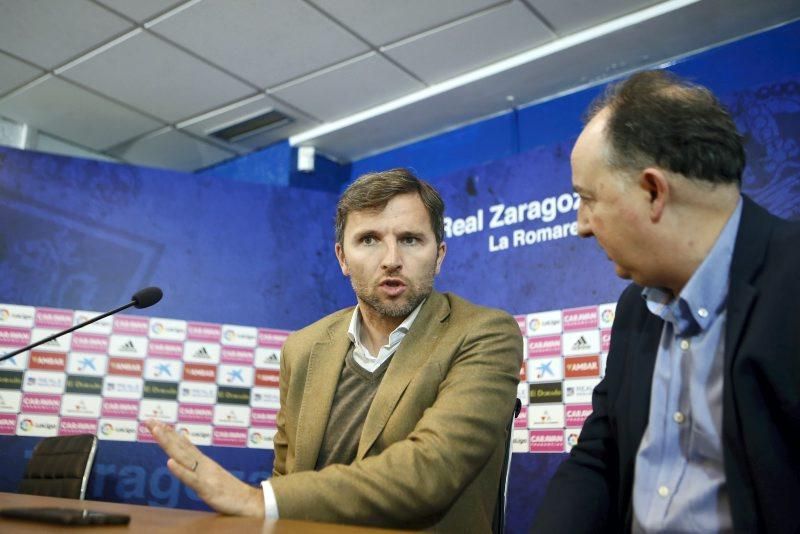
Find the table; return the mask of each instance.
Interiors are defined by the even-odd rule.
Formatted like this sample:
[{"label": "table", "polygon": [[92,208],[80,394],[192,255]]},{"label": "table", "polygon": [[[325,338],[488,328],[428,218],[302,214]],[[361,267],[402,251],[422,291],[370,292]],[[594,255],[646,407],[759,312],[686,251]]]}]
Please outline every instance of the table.
[{"label": "table", "polygon": [[37,506],[46,507],[84,508],[97,511],[128,514],[131,518],[128,526],[59,526],[51,524],[0,518],[0,533],[21,534],[51,532],[67,532],[76,534],[125,533],[144,533],[151,534],[174,533],[204,534],[208,533],[263,534],[384,534],[401,531],[283,519],[275,521],[251,518],[224,516],[215,513],[95,501],[86,501],[0,492],[0,508]]}]

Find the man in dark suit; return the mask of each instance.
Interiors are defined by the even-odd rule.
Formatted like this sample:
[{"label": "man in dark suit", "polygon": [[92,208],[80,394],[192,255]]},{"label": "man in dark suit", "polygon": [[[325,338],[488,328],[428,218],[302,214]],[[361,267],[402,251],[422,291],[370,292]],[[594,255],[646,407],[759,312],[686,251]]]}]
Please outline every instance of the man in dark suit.
[{"label": "man in dark suit", "polygon": [[800,532],[800,455],[794,450],[800,443],[800,226],[772,216],[739,192],[745,156],[740,137],[729,114],[706,88],[691,85],[663,72],[643,72],[611,88],[590,110],[590,117],[572,152],[573,187],[582,196],[577,221],[581,236],[595,237],[615,266],[618,275],[633,281],[618,302],[605,378],[593,391],[593,414],[586,420],[577,445],[555,474],[533,525],[533,532]]}]

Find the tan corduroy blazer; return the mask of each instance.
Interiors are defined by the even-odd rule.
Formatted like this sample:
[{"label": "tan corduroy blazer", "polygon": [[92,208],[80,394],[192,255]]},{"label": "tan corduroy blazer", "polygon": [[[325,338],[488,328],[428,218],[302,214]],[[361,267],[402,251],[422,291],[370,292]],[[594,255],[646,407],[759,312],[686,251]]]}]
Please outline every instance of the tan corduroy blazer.
[{"label": "tan corduroy blazer", "polygon": [[280,383],[281,409],[278,415],[272,487],[276,497],[280,517],[401,528],[427,528],[440,532],[490,532],[495,508],[506,441],[505,427],[513,410],[522,359],[523,345],[517,321],[502,311],[476,306],[454,295],[432,292],[390,363],[366,417],[355,461],[349,465],[332,465],[318,471],[314,469],[343,363],[351,343],[346,333],[354,308],[339,311],[291,335],[282,349]]}]

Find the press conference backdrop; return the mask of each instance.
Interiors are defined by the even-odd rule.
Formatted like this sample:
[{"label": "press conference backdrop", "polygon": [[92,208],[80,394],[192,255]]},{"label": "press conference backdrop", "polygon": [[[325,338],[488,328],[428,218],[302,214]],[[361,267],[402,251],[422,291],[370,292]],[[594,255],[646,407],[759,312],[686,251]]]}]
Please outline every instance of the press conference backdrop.
[{"label": "press conference backdrop", "polygon": [[[0,302],[44,309],[54,321],[64,311],[106,310],[126,301],[138,287],[158,283],[167,295],[151,313],[158,314],[165,332],[169,321],[186,321],[187,341],[189,324],[203,323],[221,334],[227,324],[255,334],[252,369],[257,369],[258,329],[293,331],[329,312],[353,303],[352,292],[333,259],[331,224],[337,195],[317,191],[277,188],[221,179],[0,149]],[[586,414],[580,394],[590,382],[562,383],[560,379],[596,381],[597,377],[563,376],[569,373],[602,372],[603,345],[613,304],[623,287],[598,246],[575,237],[575,200],[570,187],[569,154],[585,104],[597,89],[538,105],[527,114],[547,119],[517,131],[516,148],[479,163],[470,154],[441,153],[441,139],[454,139],[453,134],[353,164],[354,169],[385,168],[414,152],[422,169],[442,169],[424,174],[440,188],[447,204],[448,256],[436,287],[515,313],[528,339],[528,360],[522,370],[526,383],[539,384],[549,371],[555,374],[547,387],[520,386],[520,395],[528,401],[526,417],[517,422],[515,448],[535,448],[553,451],[569,446],[572,436],[556,425],[576,424]],[[749,163],[743,189],[777,215],[800,219],[800,31],[796,23],[701,55],[671,67],[712,87],[732,110],[745,136]],[[154,444],[103,440],[88,489],[88,498],[200,509],[198,498],[169,475],[162,455]],[[548,480],[564,453],[514,455],[508,509],[510,532],[524,532]],[[271,472],[272,451],[241,446],[242,432],[238,442],[203,449],[245,481],[257,483]],[[36,438],[0,435],[0,491],[14,491]],[[128,320],[139,329],[153,334],[153,320],[133,313]],[[208,373],[181,353],[182,372]],[[428,147],[435,145],[448,163],[431,163]],[[26,364],[55,365],[50,357],[30,355]],[[196,412],[224,424],[228,413]],[[219,395],[222,360],[222,347],[214,384]],[[556,428],[530,426],[552,417]],[[143,391],[147,375],[158,368],[141,367]],[[55,418],[82,419],[64,413],[63,401]],[[63,364],[69,377],[69,365],[81,365],[67,356]],[[117,372],[136,363],[115,362]],[[468,167],[452,166],[463,155]],[[545,412],[544,405],[569,407]],[[480,133],[482,125],[473,125],[468,131]],[[550,137],[536,130],[545,124]]]}]

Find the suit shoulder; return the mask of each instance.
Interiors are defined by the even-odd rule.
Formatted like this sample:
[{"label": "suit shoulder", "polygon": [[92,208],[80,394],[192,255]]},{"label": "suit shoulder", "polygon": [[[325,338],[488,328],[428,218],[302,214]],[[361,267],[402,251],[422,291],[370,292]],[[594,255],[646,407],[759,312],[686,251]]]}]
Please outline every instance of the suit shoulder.
[{"label": "suit shoulder", "polygon": [[448,300],[450,307],[450,314],[453,319],[468,319],[474,324],[484,322],[495,322],[497,321],[511,325],[519,332],[519,327],[516,319],[507,312],[503,310],[479,305],[469,301],[452,293],[444,293],[443,296]]},{"label": "suit shoulder", "polygon": [[328,332],[331,327],[344,321],[348,323],[355,307],[349,307],[330,314],[301,329],[296,331],[289,335],[283,347],[293,348],[298,346],[311,345],[321,340],[325,339],[329,336]]}]

